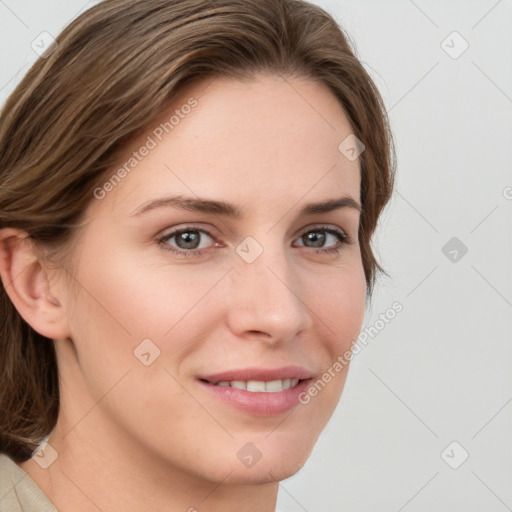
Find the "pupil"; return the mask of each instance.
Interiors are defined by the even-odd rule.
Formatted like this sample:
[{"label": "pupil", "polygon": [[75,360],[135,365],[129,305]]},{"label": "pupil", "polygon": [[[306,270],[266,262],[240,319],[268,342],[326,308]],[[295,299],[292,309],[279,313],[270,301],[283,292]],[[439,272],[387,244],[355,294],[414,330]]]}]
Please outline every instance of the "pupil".
[{"label": "pupil", "polygon": [[303,236],[303,241],[306,246],[307,242],[311,243],[310,247],[321,247],[324,245],[325,241],[325,234],[320,232],[311,232],[304,235]]},{"label": "pupil", "polygon": [[186,249],[192,249],[196,248],[199,244],[199,233],[196,231],[188,232],[183,232],[177,235],[176,240],[177,245],[181,248]]}]

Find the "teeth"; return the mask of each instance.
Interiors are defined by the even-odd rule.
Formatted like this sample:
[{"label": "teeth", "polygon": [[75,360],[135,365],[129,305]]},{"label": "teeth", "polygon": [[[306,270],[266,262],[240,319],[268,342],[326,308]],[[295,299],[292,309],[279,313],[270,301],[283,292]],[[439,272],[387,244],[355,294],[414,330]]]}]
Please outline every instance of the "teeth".
[{"label": "teeth", "polygon": [[[289,388],[289,379],[285,379],[287,380],[278,380],[267,382],[265,384],[265,390],[269,392],[278,392]],[[288,383],[287,387],[285,387],[287,381]]]},{"label": "teeth", "polygon": [[246,390],[250,392],[279,392],[296,386],[300,380],[296,379],[284,379],[282,380],[276,380],[267,382],[261,381],[222,381],[214,384],[221,387],[231,387]]},{"label": "teeth", "polygon": [[265,392],[266,390],[266,386],[265,382],[261,381],[248,381],[246,387],[247,391],[254,392]]}]

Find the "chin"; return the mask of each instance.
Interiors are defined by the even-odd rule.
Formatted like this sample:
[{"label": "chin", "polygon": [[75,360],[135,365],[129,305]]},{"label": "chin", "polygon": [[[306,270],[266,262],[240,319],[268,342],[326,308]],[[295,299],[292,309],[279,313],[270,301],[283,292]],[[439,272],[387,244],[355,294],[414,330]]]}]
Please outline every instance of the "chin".
[{"label": "chin", "polygon": [[298,472],[305,464],[310,455],[317,438],[305,440],[303,436],[299,439],[290,439],[287,435],[280,434],[275,437],[271,434],[266,440],[263,436],[259,440],[252,438],[254,442],[248,439],[244,442],[237,439],[234,453],[235,457],[218,457],[214,480],[223,480],[229,475],[225,483],[240,485],[256,485],[285,480]]},{"label": "chin", "polygon": [[299,460],[296,456],[293,460],[284,462],[271,460],[264,462],[261,459],[254,467],[243,467],[239,464],[235,464],[231,469],[231,473],[225,482],[234,485],[261,485],[284,480],[296,474],[305,464],[309,455]]}]

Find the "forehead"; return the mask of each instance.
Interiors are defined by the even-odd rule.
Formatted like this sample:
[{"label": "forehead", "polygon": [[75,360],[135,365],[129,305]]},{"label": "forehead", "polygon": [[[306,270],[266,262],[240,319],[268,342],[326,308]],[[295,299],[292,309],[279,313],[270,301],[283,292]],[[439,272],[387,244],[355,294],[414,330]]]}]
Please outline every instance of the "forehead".
[{"label": "forehead", "polygon": [[147,126],[140,137],[132,144],[108,176],[122,174],[105,199],[125,210],[154,198],[156,193],[182,194],[212,197],[240,204],[263,203],[273,205],[278,200],[281,204],[296,203],[302,198],[309,201],[349,194],[359,201],[360,173],[359,160],[349,160],[339,149],[340,144],[352,133],[351,125],[339,102],[326,86],[310,79],[260,75],[250,80],[213,79],[196,83],[178,94],[169,108]]}]

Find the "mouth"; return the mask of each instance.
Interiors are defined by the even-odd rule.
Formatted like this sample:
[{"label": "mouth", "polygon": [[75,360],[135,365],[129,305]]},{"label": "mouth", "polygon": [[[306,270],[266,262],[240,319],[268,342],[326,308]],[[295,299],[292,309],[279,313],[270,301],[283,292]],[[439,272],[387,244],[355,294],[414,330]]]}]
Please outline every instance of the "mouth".
[{"label": "mouth", "polygon": [[246,414],[257,416],[275,416],[286,412],[300,404],[299,399],[300,394],[306,390],[313,378],[312,373],[302,367],[285,367],[287,368],[273,369],[253,368],[229,371],[207,376],[200,376],[197,380],[200,386],[209,393],[209,396],[233,407]]},{"label": "mouth", "polygon": [[249,392],[266,392],[271,393],[280,392],[295,387],[300,381],[300,379],[278,379],[280,380],[266,381],[259,381],[255,380],[243,381],[234,380],[232,381],[206,382],[215,386],[228,387],[245,390]]}]

